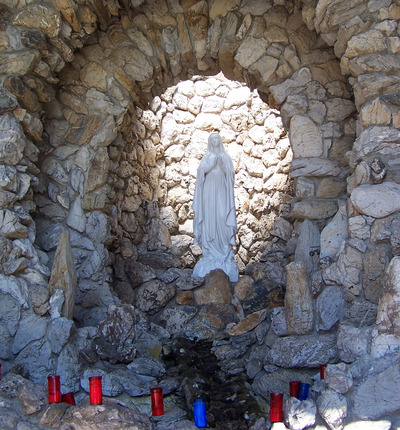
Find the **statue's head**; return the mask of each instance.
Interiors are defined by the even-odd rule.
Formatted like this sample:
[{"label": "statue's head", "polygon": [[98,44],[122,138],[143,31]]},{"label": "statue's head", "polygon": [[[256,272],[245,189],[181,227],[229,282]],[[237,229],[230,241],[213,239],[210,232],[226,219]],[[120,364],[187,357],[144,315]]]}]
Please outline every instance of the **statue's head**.
[{"label": "statue's head", "polygon": [[223,152],[224,150],[221,136],[216,132],[214,132],[209,135],[208,142],[208,151],[210,151],[216,153]]}]

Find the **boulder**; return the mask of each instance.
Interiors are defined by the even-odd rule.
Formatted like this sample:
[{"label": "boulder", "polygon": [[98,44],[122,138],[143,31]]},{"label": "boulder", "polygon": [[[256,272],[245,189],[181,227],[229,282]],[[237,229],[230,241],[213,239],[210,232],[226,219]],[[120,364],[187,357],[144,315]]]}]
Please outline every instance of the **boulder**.
[{"label": "boulder", "polygon": [[108,307],[106,318],[99,324],[99,332],[100,336],[94,342],[94,349],[100,357],[113,363],[129,363],[136,357],[135,338],[135,332],[136,314],[133,306],[126,304],[119,306],[112,305]]},{"label": "boulder", "polygon": [[53,427],[62,430],[67,430],[73,428],[77,430],[83,430],[87,429],[96,430],[100,430],[106,428],[109,430],[151,430],[152,426],[150,420],[146,415],[110,399],[111,400],[104,401],[102,405],[91,405],[87,404],[67,409],[67,410],[60,423]]},{"label": "boulder", "polygon": [[294,261],[287,266],[287,280],[285,298],[285,311],[287,330],[288,334],[307,334],[312,331],[314,322],[313,299],[309,285],[306,267],[301,261]]},{"label": "boulder", "polygon": [[71,319],[73,318],[75,299],[75,294],[77,283],[77,277],[70,244],[70,235],[68,230],[65,230],[61,235],[54,258],[49,283],[49,288],[50,294],[54,294],[57,288],[63,290],[65,300],[62,309],[62,316]]},{"label": "boulder", "polygon": [[195,290],[194,293],[195,300],[198,305],[203,305],[209,303],[222,303],[229,304],[233,297],[231,285],[228,277],[221,269],[213,270],[205,276],[205,285]]},{"label": "boulder", "polygon": [[311,334],[313,335],[292,336],[283,337],[276,339],[267,355],[268,362],[277,366],[288,368],[295,367],[317,367],[322,364],[325,364],[337,357],[337,353],[336,338],[334,334],[327,334],[319,335]]},{"label": "boulder", "polygon": [[334,391],[330,390],[326,390],[318,397],[317,402],[318,412],[327,424],[331,430],[341,430],[343,427],[343,422],[347,415],[347,411],[348,407],[346,398],[340,394]]}]

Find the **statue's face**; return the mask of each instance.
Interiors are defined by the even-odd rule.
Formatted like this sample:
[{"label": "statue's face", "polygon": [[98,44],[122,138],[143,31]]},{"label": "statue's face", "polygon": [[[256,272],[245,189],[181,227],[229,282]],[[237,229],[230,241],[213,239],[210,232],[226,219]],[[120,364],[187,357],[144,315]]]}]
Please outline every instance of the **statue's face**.
[{"label": "statue's face", "polygon": [[210,136],[210,150],[211,148],[213,152],[220,152],[220,140],[218,135],[216,134]]}]

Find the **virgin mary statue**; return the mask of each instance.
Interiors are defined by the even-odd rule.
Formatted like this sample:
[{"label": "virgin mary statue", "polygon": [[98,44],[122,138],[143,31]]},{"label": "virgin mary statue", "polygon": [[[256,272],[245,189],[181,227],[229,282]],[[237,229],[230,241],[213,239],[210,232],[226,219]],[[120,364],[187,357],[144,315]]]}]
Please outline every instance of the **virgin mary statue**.
[{"label": "virgin mary statue", "polygon": [[208,149],[201,162],[197,171],[196,185],[193,203],[194,217],[193,229],[196,243],[200,245],[203,255],[194,268],[192,276],[203,277],[212,270],[220,268],[228,275],[231,282],[237,282],[239,272],[235,261],[232,246],[236,245],[236,235],[237,229],[234,196],[234,169],[230,156],[226,153],[220,135],[216,133],[211,133],[208,140]]}]

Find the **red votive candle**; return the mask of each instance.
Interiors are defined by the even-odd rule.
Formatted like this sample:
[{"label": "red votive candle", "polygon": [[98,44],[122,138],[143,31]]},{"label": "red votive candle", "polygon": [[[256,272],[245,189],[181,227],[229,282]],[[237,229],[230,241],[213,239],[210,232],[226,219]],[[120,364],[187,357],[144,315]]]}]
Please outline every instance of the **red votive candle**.
[{"label": "red votive candle", "polygon": [[68,392],[70,393],[63,394],[61,397],[61,401],[65,403],[67,403],[71,405],[76,405],[74,397],[74,393],[72,392]]},{"label": "red votive candle", "polygon": [[323,380],[325,375],[325,372],[327,365],[321,365],[320,368],[320,379]]},{"label": "red votive candle", "polygon": [[281,393],[271,393],[270,396],[270,400],[271,406],[282,406],[283,404],[283,394]]},{"label": "red votive candle", "polygon": [[270,396],[270,421],[273,422],[279,422],[283,421],[283,394],[281,393],[271,393]]},{"label": "red votive candle", "polygon": [[52,376],[48,376],[48,400],[49,404],[54,403],[58,403],[61,401],[60,380],[60,376],[58,375],[54,375]]},{"label": "red votive candle", "polygon": [[283,409],[281,408],[270,408],[270,421],[271,423],[278,422],[282,422],[283,420]]},{"label": "red votive candle", "polygon": [[164,406],[163,399],[162,388],[158,387],[150,389],[151,395],[152,415],[155,416],[159,416],[164,414]]},{"label": "red votive candle", "polygon": [[290,381],[289,384],[290,393],[290,397],[295,397],[297,398],[298,393],[298,389],[300,382],[301,381]]},{"label": "red votive candle", "polygon": [[90,404],[95,405],[102,404],[102,377],[100,376],[93,376],[89,378],[90,400]]}]

